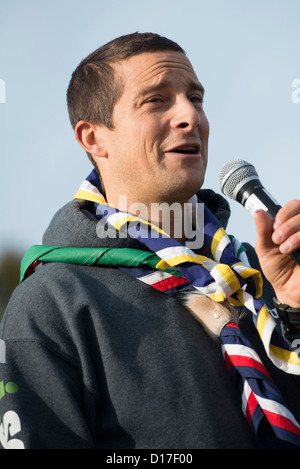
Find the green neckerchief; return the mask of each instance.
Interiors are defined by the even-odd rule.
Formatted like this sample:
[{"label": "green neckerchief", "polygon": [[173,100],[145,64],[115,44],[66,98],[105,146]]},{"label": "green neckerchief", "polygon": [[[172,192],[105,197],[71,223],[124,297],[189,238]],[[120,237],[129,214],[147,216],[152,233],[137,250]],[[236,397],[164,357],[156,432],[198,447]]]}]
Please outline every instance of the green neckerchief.
[{"label": "green neckerchief", "polygon": [[25,279],[27,269],[36,261],[45,262],[57,262],[77,264],[90,266],[91,265],[102,265],[135,267],[143,265],[147,265],[151,268],[168,272],[175,276],[182,276],[176,269],[159,269],[155,266],[162,260],[156,254],[142,250],[127,248],[99,248],[77,247],[60,247],[40,245],[34,245],[28,249],[23,257],[21,262],[20,279],[20,283]]}]

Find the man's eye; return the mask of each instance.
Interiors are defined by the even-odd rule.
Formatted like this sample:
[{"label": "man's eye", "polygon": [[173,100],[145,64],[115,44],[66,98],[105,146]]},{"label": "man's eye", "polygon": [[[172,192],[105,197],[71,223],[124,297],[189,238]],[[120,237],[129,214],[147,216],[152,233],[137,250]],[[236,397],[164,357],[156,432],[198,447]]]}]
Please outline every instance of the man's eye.
[{"label": "man's eye", "polygon": [[157,96],[153,97],[152,97],[146,100],[148,101],[145,102],[150,103],[158,103],[163,102],[163,99],[160,97],[155,97]]},{"label": "man's eye", "polygon": [[191,102],[197,104],[201,104],[202,106],[203,102],[203,97],[199,95],[196,95],[192,96],[189,98]]}]

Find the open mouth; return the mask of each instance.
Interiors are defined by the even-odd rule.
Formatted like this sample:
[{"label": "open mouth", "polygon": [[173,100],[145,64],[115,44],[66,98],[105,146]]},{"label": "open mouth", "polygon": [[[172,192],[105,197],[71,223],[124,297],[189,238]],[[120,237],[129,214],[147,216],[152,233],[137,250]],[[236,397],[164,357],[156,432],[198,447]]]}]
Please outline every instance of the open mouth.
[{"label": "open mouth", "polygon": [[188,148],[180,148],[173,150],[173,152],[183,154],[194,154],[198,153],[198,149],[195,147],[190,147]]},{"label": "open mouth", "polygon": [[174,148],[169,151],[173,153],[185,154],[189,154],[193,155],[194,154],[198,154],[200,150],[200,145],[196,144],[195,145],[191,145],[185,144],[186,145],[179,146]]}]

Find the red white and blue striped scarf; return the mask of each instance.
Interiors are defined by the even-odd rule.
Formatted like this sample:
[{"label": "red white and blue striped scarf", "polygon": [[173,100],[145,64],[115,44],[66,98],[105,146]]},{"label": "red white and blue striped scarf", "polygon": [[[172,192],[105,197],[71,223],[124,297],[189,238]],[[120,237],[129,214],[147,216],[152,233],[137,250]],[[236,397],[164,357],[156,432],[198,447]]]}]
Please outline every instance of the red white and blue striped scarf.
[{"label": "red white and blue striped scarf", "polygon": [[[207,252],[198,254],[162,233],[151,236],[152,225],[132,215],[115,209],[106,204],[96,172],[93,172],[84,180],[74,198],[92,201],[94,205],[94,214],[104,227],[105,224],[138,240],[146,249],[147,253],[141,248],[137,255],[132,257],[132,263],[120,261],[119,268],[143,282],[169,295],[174,295],[181,291],[192,289],[218,302],[226,301],[235,306],[243,306],[252,312],[253,320],[268,356],[275,366],[287,373],[300,375],[300,361],[296,352],[292,351],[277,329],[275,321],[260,298],[262,294],[262,279],[260,273],[249,266],[245,250],[235,238],[228,236],[215,217],[208,209],[204,206],[204,244]],[[243,411],[251,428],[264,447],[274,444],[269,442],[275,437],[275,447],[278,440],[300,447],[300,426],[288,409],[279,391],[273,382],[255,350],[236,324],[231,321],[222,330],[220,336],[222,350],[226,366],[240,393]],[[38,262],[48,262],[56,248],[43,246],[44,255],[30,257],[29,265],[34,258]],[[154,254],[148,262],[149,249]],[[112,265],[118,265],[118,253],[116,258]],[[80,247],[75,262],[86,263],[78,260]],[[136,260],[140,255],[141,265]],[[96,264],[97,260],[93,258],[93,262],[88,262]],[[98,259],[98,264],[106,261]]]}]

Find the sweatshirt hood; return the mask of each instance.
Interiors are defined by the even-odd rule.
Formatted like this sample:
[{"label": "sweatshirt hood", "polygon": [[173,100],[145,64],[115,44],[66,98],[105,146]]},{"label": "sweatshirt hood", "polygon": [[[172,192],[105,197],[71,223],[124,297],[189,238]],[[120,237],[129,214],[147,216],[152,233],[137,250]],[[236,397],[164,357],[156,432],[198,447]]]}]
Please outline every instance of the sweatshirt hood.
[{"label": "sweatshirt hood", "polygon": [[[48,245],[62,247],[99,247],[120,248],[124,247],[137,248],[138,243],[135,239],[120,237],[118,232],[109,228],[104,237],[99,237],[97,231],[99,232],[98,220],[93,215],[93,202],[75,199],[63,206],[53,217],[43,237],[43,244]],[[201,189],[197,194],[200,199],[216,217],[224,228],[226,228],[230,214],[230,207],[228,202],[220,195],[209,189]]]}]

